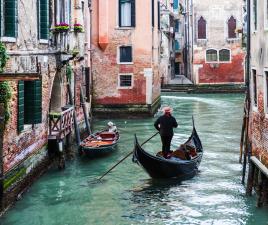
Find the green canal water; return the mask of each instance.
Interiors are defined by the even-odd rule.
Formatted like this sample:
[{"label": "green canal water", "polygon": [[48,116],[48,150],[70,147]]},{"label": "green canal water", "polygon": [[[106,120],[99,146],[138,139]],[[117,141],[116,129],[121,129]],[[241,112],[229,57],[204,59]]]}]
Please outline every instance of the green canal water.
[{"label": "green canal water", "polygon": [[[268,208],[257,209],[255,206],[256,202],[254,197],[245,197],[245,188],[241,184],[241,166],[238,162],[239,154],[239,146],[244,97],[240,95],[181,95],[172,93],[163,95],[162,104],[174,107],[174,114],[179,123],[179,128],[175,130],[175,135],[172,143],[174,147],[187,139],[191,132],[192,126],[191,117],[194,115],[197,130],[203,143],[205,151],[200,168],[200,173],[193,179],[180,184],[172,182],[153,182],[143,170],[137,165],[132,163],[131,157],[119,166],[111,173],[107,175],[102,183],[92,182],[126,154],[133,149],[133,137],[136,132],[141,143],[155,133],[153,126],[155,118],[134,120],[113,120],[118,127],[121,134],[121,139],[117,151],[106,157],[93,160],[85,157],[81,158],[77,155],[74,160],[68,162],[64,171],[58,171],[56,167],[50,170],[35,183],[23,197],[0,220],[0,225],[92,225],[107,224],[116,225],[139,224],[169,224],[236,225],[241,224],[256,225],[268,225]],[[143,147],[154,153],[160,149],[160,138],[156,137]],[[94,130],[101,129],[107,121],[95,121]]]}]

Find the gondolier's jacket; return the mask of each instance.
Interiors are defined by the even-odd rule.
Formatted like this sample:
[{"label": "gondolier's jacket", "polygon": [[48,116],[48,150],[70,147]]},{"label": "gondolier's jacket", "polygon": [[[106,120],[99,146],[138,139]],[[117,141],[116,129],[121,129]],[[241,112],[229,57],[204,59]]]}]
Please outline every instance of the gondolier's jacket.
[{"label": "gondolier's jacket", "polygon": [[157,130],[159,130],[161,136],[172,136],[174,135],[173,128],[179,127],[178,126],[178,124],[176,120],[173,116],[169,115],[162,115],[155,121],[154,126]]}]

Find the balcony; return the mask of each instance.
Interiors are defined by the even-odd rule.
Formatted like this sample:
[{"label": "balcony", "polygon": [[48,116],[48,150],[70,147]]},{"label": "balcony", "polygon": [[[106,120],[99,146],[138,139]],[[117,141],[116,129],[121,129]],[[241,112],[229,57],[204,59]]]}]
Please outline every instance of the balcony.
[{"label": "balcony", "polygon": [[64,53],[68,53],[70,50],[70,37],[69,32],[56,32],[58,33],[54,33],[54,45],[57,51]]}]

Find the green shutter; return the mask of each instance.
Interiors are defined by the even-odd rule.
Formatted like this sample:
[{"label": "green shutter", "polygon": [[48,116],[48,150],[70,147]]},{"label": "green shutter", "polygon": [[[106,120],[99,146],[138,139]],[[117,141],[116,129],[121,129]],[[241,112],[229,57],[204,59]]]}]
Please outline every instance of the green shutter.
[{"label": "green shutter", "polygon": [[40,39],[45,39],[47,40],[49,36],[49,4],[48,0],[39,0],[39,35]]},{"label": "green shutter", "polygon": [[29,81],[25,82],[25,116],[24,123],[27,124],[37,124],[42,122],[42,82],[39,80],[35,81]]},{"label": "green shutter", "polygon": [[4,5],[4,36],[9,37],[17,37],[17,29],[18,11],[17,0],[5,0]]},{"label": "green shutter", "polygon": [[21,132],[24,128],[24,81],[19,81],[18,84],[18,111],[17,126],[18,132]]},{"label": "green shutter", "polygon": [[0,38],[2,35],[2,0],[0,0]]}]

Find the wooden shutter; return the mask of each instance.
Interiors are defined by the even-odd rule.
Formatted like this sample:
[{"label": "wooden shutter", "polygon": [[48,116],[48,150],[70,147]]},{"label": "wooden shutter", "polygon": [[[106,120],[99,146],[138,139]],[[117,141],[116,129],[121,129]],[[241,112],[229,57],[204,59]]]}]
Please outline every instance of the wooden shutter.
[{"label": "wooden shutter", "polygon": [[160,1],[158,1],[158,29],[159,31],[161,27],[160,26]]},{"label": "wooden shutter", "polygon": [[155,6],[154,1],[156,0],[151,0],[151,4],[152,10],[151,8],[152,14],[152,27],[156,26],[155,25],[154,16],[155,18],[154,8]]},{"label": "wooden shutter", "polygon": [[17,0],[5,0],[4,5],[4,36],[9,37],[17,37],[17,27],[18,13]]},{"label": "wooden shutter", "polygon": [[119,20],[119,26],[120,28],[122,24],[121,23],[122,16],[121,15],[122,11],[121,13],[121,4],[122,4],[121,0],[118,0],[118,4],[119,8],[118,7],[119,18],[118,16]]},{"label": "wooden shutter", "polygon": [[236,26],[236,21],[234,17],[232,15],[228,21],[228,38],[236,38],[236,32],[235,34]]},{"label": "wooden shutter", "polygon": [[42,122],[42,82],[39,80],[35,81],[29,81],[25,82],[25,114],[24,123],[27,124],[37,124]]},{"label": "wooden shutter", "polygon": [[39,0],[39,38],[41,39],[45,39],[47,40],[49,36],[49,5],[48,0]]},{"label": "wooden shutter", "polygon": [[2,0],[0,0],[0,38],[2,35],[2,14],[3,16],[2,11]]},{"label": "wooden shutter", "polygon": [[201,18],[198,20],[198,39],[206,39],[206,19],[205,21],[203,17],[199,17]]},{"label": "wooden shutter", "polygon": [[24,81],[19,81],[18,84],[18,107],[17,122],[17,126],[18,132],[21,132],[24,128]]},{"label": "wooden shutter", "polygon": [[135,0],[131,0],[131,26],[134,27],[136,26],[136,11]]}]

